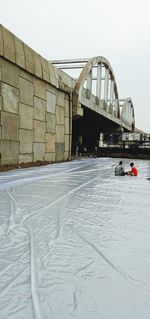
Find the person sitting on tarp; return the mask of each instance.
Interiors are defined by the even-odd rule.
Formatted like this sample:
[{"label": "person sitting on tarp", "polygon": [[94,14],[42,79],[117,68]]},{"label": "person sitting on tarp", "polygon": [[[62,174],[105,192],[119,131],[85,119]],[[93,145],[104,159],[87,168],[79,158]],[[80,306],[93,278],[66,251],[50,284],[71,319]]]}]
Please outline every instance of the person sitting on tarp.
[{"label": "person sitting on tarp", "polygon": [[115,167],[115,176],[124,176],[125,174],[124,167],[123,169],[122,161],[118,162],[120,163]]},{"label": "person sitting on tarp", "polygon": [[137,176],[138,174],[138,170],[136,166],[135,167],[134,163],[130,163],[131,168],[132,169],[124,174],[132,176]]}]

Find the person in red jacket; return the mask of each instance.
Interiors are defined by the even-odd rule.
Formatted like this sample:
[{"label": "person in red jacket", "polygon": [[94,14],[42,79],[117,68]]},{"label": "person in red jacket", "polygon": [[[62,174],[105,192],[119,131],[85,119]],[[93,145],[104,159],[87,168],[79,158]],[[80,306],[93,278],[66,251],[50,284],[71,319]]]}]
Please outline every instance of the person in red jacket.
[{"label": "person in red jacket", "polygon": [[136,166],[135,167],[134,163],[130,163],[131,169],[130,171],[125,174],[132,176],[137,176],[138,174],[138,170]]}]

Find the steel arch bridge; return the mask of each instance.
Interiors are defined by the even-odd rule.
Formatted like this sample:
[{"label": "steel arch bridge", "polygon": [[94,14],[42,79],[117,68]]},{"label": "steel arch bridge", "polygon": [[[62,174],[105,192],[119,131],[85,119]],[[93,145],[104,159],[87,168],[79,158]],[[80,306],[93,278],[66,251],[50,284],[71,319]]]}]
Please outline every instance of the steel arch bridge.
[{"label": "steel arch bridge", "polygon": [[97,113],[107,120],[107,123],[111,122],[122,128],[123,130],[132,131],[135,129],[135,115],[134,110],[133,103],[131,98],[120,99],[118,91],[117,84],[114,72],[109,62],[105,57],[101,56],[97,56],[90,59],[63,60],[59,61],[49,61],[59,68],[65,71],[67,70],[82,69],[79,75],[76,79],[74,88],[73,93],[73,119],[79,118],[84,116],[84,112],[85,108],[93,111]]},{"label": "steel arch bridge", "polygon": [[91,59],[86,63],[81,72],[75,86],[73,94],[73,116],[83,116],[83,105],[89,108],[114,122],[124,128],[130,131],[134,130],[135,126],[134,107],[131,98],[127,98],[123,100],[119,99],[117,84],[115,77],[114,72],[110,64],[106,58],[99,56]]}]

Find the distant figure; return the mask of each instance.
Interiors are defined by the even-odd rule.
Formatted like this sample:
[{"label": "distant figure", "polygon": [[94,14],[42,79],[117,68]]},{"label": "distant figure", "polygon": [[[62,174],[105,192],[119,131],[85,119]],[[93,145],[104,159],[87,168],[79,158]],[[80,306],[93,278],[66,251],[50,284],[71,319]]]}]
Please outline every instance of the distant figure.
[{"label": "distant figure", "polygon": [[87,149],[84,145],[83,150],[83,152],[86,153],[87,151]]},{"label": "distant figure", "polygon": [[138,170],[136,166],[135,167],[134,163],[130,163],[131,168],[132,169],[124,174],[132,176],[137,176],[138,174]]},{"label": "distant figure", "polygon": [[122,161],[118,162],[120,163],[115,167],[115,176],[124,176],[125,174],[124,169],[122,165]]},{"label": "distant figure", "polygon": [[95,146],[95,151],[96,157],[98,154],[98,148],[99,147]]},{"label": "distant figure", "polygon": [[79,146],[77,144],[76,149],[76,157],[78,157],[79,153]]}]

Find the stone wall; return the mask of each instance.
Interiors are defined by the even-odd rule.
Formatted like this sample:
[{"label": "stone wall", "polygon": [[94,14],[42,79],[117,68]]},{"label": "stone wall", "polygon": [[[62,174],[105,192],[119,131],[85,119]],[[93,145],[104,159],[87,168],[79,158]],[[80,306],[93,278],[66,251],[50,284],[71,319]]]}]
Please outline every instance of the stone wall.
[{"label": "stone wall", "polygon": [[74,85],[74,80],[64,73],[55,68],[44,59],[6,29],[0,25],[0,157],[1,155],[0,164],[13,164],[25,162],[32,162],[37,160],[55,162],[70,159],[71,149],[72,119],[72,92]]}]

